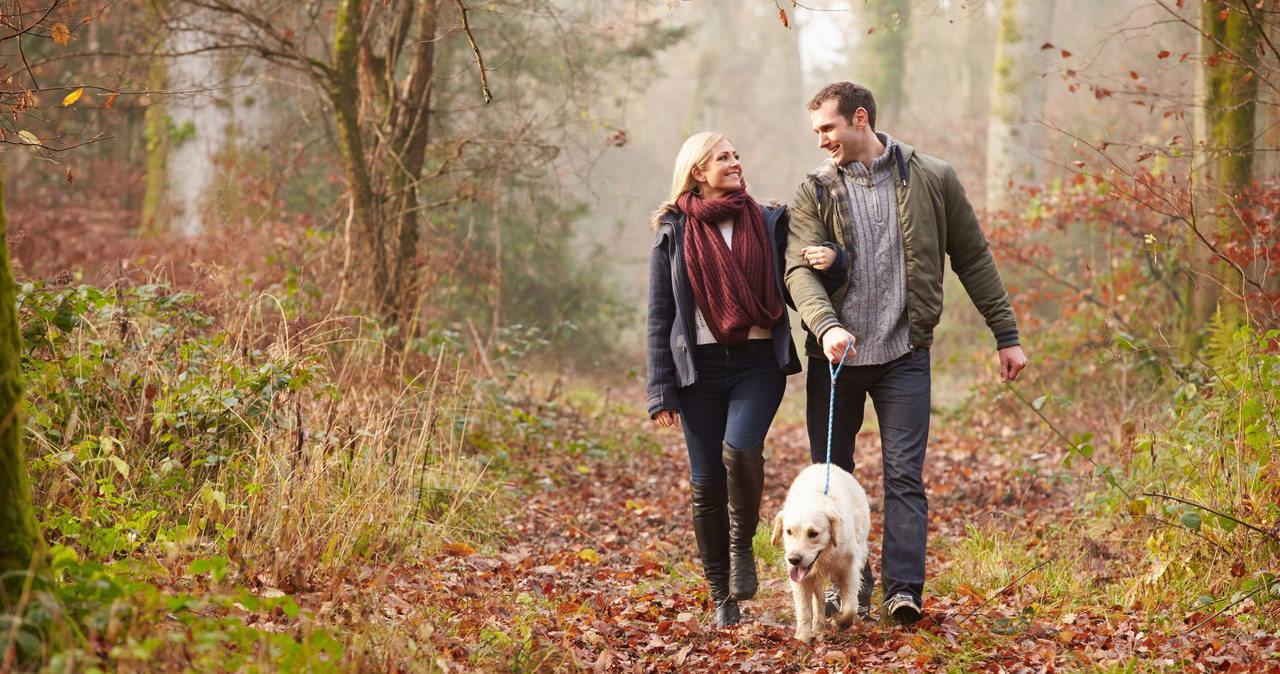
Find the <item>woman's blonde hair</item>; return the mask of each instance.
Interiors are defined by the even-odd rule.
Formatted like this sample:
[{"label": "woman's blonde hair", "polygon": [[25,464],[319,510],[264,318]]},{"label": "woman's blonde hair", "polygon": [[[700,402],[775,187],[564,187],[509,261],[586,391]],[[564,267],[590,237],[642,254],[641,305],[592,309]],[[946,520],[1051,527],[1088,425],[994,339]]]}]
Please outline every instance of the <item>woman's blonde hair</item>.
[{"label": "woman's blonde hair", "polygon": [[720,132],[702,132],[689,137],[684,143],[678,153],[675,163],[671,191],[667,200],[661,203],[651,215],[650,226],[655,229],[659,226],[662,217],[668,213],[677,210],[676,203],[677,199],[686,192],[696,191],[698,186],[692,174],[694,167],[705,169],[711,157],[712,151],[717,144],[728,139]]}]

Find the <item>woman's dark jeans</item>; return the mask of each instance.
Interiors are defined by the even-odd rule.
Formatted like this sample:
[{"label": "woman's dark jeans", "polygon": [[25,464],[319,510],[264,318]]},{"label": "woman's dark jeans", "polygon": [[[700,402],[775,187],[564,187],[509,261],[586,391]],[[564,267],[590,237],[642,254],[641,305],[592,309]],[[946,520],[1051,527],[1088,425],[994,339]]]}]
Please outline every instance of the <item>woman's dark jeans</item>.
[{"label": "woman's dark jeans", "polygon": [[[930,422],[931,369],[928,349],[916,349],[887,364],[868,366],[846,366],[840,371],[836,388],[831,451],[831,463],[853,473],[855,440],[862,425],[866,396],[871,396],[879,424],[882,448],[884,499],[884,534],[882,550],[882,569],[885,599],[905,590],[920,602],[925,578],[928,508],[923,479],[923,472]],[[831,381],[827,359],[809,358],[807,378],[807,420],[812,463],[826,463],[828,407]],[[864,574],[864,597],[870,597],[871,580],[869,562]]]},{"label": "woman's dark jeans", "polygon": [[712,484],[726,480],[727,474],[721,456],[724,443],[736,450],[744,450],[763,443],[784,394],[786,378],[779,369],[770,338],[730,346],[715,344],[697,346],[693,357],[698,379],[691,385],[677,390],[681,422],[686,440],[691,470],[691,481],[700,484]]}]

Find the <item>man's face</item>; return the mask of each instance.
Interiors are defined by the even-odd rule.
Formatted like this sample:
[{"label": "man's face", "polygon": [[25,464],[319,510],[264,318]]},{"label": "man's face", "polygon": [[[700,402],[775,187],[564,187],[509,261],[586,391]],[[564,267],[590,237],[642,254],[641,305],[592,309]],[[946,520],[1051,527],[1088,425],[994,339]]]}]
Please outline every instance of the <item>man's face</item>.
[{"label": "man's face", "polygon": [[838,100],[833,98],[823,101],[817,110],[810,111],[813,130],[818,136],[820,148],[827,152],[836,165],[842,166],[854,161],[859,146],[862,141],[862,134],[858,128],[858,116],[852,124],[838,113]]}]

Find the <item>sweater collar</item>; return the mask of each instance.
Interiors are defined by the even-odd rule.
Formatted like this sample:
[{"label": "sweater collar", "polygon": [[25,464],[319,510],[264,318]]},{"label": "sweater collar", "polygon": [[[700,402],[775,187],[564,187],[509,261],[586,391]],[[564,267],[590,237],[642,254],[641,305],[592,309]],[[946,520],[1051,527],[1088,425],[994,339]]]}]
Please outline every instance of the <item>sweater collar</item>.
[{"label": "sweater collar", "polygon": [[[886,149],[885,153],[873,161],[873,171],[878,167],[887,168],[892,168],[892,163],[900,157],[903,175],[897,177],[904,181],[908,178],[905,174],[905,165],[910,162],[915,152],[914,147],[900,142],[883,132],[876,132]],[[847,171],[849,167],[838,167],[829,157],[818,167],[807,174],[827,189],[831,189],[836,182],[841,179],[841,171]],[[865,173],[866,167],[857,162],[852,162],[858,164]]]},{"label": "sweater collar", "polygon": [[893,163],[896,141],[883,131],[874,133],[886,149],[881,155],[873,159],[870,170],[862,162],[854,161],[839,167],[838,170],[846,176],[865,181],[873,177],[891,171]]}]

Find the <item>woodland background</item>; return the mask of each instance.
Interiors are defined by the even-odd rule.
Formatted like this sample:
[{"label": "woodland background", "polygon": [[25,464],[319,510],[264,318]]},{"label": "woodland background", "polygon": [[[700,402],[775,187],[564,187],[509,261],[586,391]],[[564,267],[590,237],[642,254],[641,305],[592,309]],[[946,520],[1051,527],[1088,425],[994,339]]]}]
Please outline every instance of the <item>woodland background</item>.
[{"label": "woodland background", "polygon": [[[1280,4],[1275,0],[843,0],[518,1],[3,0],[0,4],[0,253],[0,599],[0,670],[613,671],[709,670],[1274,671],[1280,668],[1280,458],[1276,457],[1280,286]],[[714,128],[734,139],[756,198],[789,199],[805,172],[822,162],[803,104],[820,85],[845,78],[866,83],[878,94],[880,130],[954,165],[982,218],[1015,305],[1032,365],[1014,387],[997,384],[991,339],[953,277],[934,353],[935,427],[928,478],[933,512],[927,618],[912,631],[871,622],[806,646],[790,640],[790,601],[765,529],[756,540],[767,579],[749,625],[724,633],[705,626],[706,599],[687,526],[687,474],[679,435],[659,432],[643,417],[643,324],[650,212],[665,195],[676,150],[688,134]],[[773,430],[766,521],[806,455],[798,377]],[[878,444],[873,423],[859,445],[859,476],[877,506]]]}]

